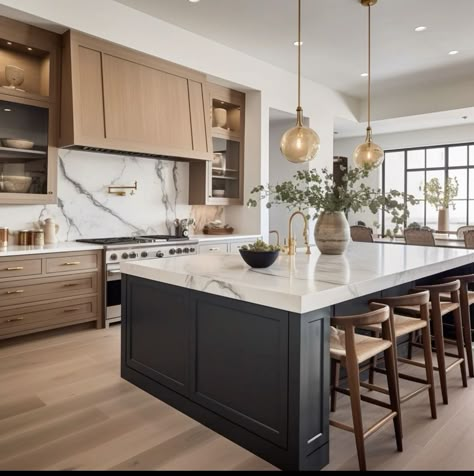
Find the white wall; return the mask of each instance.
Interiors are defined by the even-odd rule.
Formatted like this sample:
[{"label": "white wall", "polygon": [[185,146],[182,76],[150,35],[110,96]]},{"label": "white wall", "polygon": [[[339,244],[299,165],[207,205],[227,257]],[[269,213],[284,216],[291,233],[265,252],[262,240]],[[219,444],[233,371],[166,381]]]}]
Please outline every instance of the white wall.
[{"label": "white wall", "polygon": [[[245,154],[246,158],[246,202],[249,189],[257,184],[267,182],[269,177],[268,137],[269,111],[270,107],[293,113],[296,107],[296,76],[259,60],[110,0],[0,0],[0,4],[77,30],[130,47],[203,72],[211,76],[240,86],[241,90],[254,91],[248,98],[247,105],[246,140]],[[333,153],[333,125],[335,116],[354,120],[360,108],[359,101],[344,96],[326,87],[305,79],[302,82],[303,103],[306,116],[310,118],[312,127],[317,130],[321,138],[320,164],[331,165]],[[268,213],[264,206],[254,211],[240,207],[228,210],[226,216],[229,223],[237,225],[243,232],[266,232],[268,228]]]},{"label": "white wall", "polygon": [[[470,142],[474,142],[474,123],[461,126],[456,126],[404,132],[377,135],[374,130],[374,141],[378,144],[385,150],[451,144]],[[351,158],[354,150],[356,146],[364,141],[365,136],[334,140],[334,154],[344,156]],[[367,211],[356,214],[351,214],[349,218],[350,223],[354,225],[357,220],[363,220],[368,226],[372,226],[374,220],[381,220],[377,217]],[[381,171],[379,170],[372,173],[369,178],[367,183],[371,186],[377,188],[381,186]]]}]

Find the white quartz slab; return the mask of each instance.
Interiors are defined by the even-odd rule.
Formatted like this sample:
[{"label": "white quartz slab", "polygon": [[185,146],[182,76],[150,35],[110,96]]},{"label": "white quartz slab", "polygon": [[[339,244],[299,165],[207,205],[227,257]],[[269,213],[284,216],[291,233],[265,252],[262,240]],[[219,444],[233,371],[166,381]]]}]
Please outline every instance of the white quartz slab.
[{"label": "white quartz slab", "polygon": [[315,248],[310,256],[300,253],[293,257],[281,255],[272,267],[258,270],[250,268],[239,255],[200,255],[172,259],[122,263],[121,268],[123,273],[212,294],[299,313],[304,313],[329,306],[474,262],[474,250],[364,243],[351,243],[345,255],[341,256],[320,255]]},{"label": "white quartz slab", "polygon": [[194,235],[189,238],[193,239],[197,239],[201,243],[223,241],[227,242],[232,241],[243,241],[248,240],[249,243],[253,243],[259,238],[261,238],[261,235],[253,235],[237,234],[221,235],[217,235],[197,234],[199,235]]},{"label": "white quartz slab", "polygon": [[103,249],[103,246],[76,242],[62,242],[62,243],[40,246],[26,246],[10,245],[4,248],[0,246],[0,257],[10,257],[28,255],[53,253],[68,252],[75,252],[99,250]]}]

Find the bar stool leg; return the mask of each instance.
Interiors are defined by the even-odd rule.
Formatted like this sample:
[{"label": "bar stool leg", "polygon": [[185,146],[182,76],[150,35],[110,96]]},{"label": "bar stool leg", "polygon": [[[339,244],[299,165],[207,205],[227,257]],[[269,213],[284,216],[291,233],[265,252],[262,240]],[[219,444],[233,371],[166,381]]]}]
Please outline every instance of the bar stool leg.
[{"label": "bar stool leg", "polygon": [[398,387],[398,383],[397,366],[395,360],[395,354],[392,346],[384,352],[385,362],[387,373],[387,380],[392,411],[396,412],[397,414],[393,421],[398,451],[403,451],[402,434],[401,414]]},{"label": "bar stool leg", "polygon": [[462,328],[461,313],[459,308],[453,311],[454,320],[456,333],[456,339],[458,351],[458,357],[464,360],[460,363],[461,377],[462,375],[463,388],[468,386],[467,382],[466,365],[464,351],[463,330]]},{"label": "bar stool leg", "polygon": [[428,325],[422,329],[422,333],[424,356],[425,363],[426,379],[430,387],[428,391],[429,393],[429,397],[431,410],[431,414],[433,419],[437,419],[436,399],[435,394],[434,373],[432,360],[431,337],[430,332],[429,325]]},{"label": "bar stool leg", "polygon": [[340,368],[340,363],[334,359],[331,359],[331,391],[330,395],[331,399],[331,412],[335,412],[336,410],[336,392],[335,387],[339,384]]},{"label": "bar stool leg", "polygon": [[408,353],[407,358],[410,360],[412,360],[412,354],[413,344],[414,334],[413,332],[409,334],[408,347]]},{"label": "bar stool leg", "polygon": [[360,388],[360,384],[359,367],[356,359],[347,359],[346,364],[346,368],[348,379],[348,384],[350,395],[352,413],[354,434],[355,438],[360,470],[365,472],[367,469],[364,442],[364,435],[361,409]]},{"label": "bar stool leg", "polygon": [[463,326],[464,340],[466,352],[466,357],[468,365],[469,377],[474,378],[474,367],[472,347],[472,334],[470,316],[470,307],[467,294],[468,293],[462,292],[460,298],[461,304],[461,315]]},{"label": "bar stool leg", "polygon": [[442,324],[442,318],[440,313],[438,309],[437,310],[434,305],[432,310],[431,315],[433,326],[433,333],[434,333],[439,375],[442,394],[443,402],[444,404],[448,404],[447,382],[446,367],[445,357],[444,338]]}]

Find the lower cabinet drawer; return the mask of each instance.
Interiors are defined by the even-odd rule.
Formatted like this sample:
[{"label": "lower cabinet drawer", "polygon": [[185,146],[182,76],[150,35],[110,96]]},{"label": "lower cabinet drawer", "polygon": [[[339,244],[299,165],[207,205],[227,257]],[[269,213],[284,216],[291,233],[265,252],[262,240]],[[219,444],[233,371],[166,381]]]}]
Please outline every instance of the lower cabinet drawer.
[{"label": "lower cabinet drawer", "polygon": [[90,273],[78,275],[44,278],[0,283],[0,306],[7,306],[37,301],[43,301],[51,299],[64,298],[69,298],[86,294],[93,294],[98,292],[98,277],[97,273]]},{"label": "lower cabinet drawer", "polygon": [[227,243],[219,243],[217,244],[210,244],[200,245],[200,254],[222,253],[227,253],[228,249],[228,247]]},{"label": "lower cabinet drawer", "polygon": [[8,310],[0,310],[0,338],[4,338],[40,330],[44,330],[80,322],[92,321],[96,319],[98,308],[97,297],[94,296],[85,298],[69,300],[69,301],[19,307]]},{"label": "lower cabinet drawer", "polygon": [[31,275],[41,275],[42,271],[42,259],[27,259],[25,260],[20,260],[0,261],[0,279],[8,278],[12,278]]},{"label": "lower cabinet drawer", "polygon": [[78,271],[92,269],[99,269],[99,255],[95,253],[90,254],[76,255],[58,257],[50,258],[46,258],[46,273],[62,273],[70,271]]}]

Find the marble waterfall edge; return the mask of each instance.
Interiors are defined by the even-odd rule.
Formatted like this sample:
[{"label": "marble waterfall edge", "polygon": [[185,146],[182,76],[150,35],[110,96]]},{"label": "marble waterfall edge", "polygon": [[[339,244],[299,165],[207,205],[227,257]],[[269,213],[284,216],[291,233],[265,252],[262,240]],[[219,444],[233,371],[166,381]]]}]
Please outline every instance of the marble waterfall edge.
[{"label": "marble waterfall edge", "polygon": [[[219,218],[223,220],[223,207],[191,207],[188,203],[188,164],[180,162],[100,154],[68,150],[60,150],[58,164],[58,205],[0,205],[0,226],[7,226],[12,230],[29,229],[38,227],[38,221],[51,216],[60,226],[58,234],[59,241],[68,241],[80,238],[94,238],[108,236],[126,236],[138,234],[174,234],[174,218],[194,217],[198,225],[198,232],[206,222]],[[107,193],[107,186],[112,185],[132,185],[136,179],[138,183],[138,189],[135,194],[122,197]]]}]

